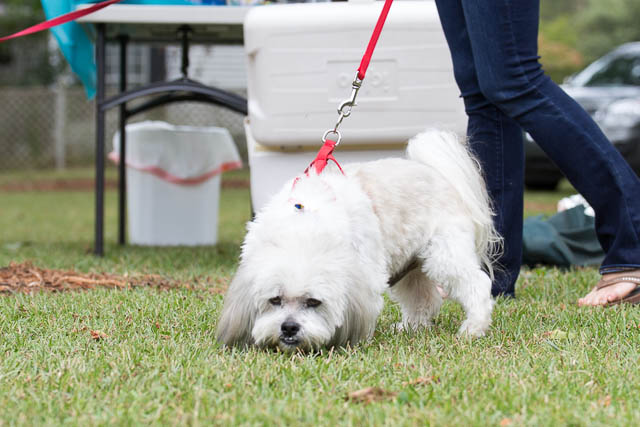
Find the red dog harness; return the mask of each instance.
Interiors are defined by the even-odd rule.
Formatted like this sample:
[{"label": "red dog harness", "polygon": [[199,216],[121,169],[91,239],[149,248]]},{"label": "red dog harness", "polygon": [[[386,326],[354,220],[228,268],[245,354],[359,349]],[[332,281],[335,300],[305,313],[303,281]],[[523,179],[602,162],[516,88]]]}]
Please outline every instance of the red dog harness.
[{"label": "red dog harness", "polygon": [[304,172],[307,176],[310,168],[315,167],[316,174],[320,174],[326,166],[330,160],[334,162],[342,173],[344,174],[344,172],[332,153],[337,145],[337,142],[330,140],[325,140],[323,145],[316,156],[316,157],[311,163],[305,170]]}]

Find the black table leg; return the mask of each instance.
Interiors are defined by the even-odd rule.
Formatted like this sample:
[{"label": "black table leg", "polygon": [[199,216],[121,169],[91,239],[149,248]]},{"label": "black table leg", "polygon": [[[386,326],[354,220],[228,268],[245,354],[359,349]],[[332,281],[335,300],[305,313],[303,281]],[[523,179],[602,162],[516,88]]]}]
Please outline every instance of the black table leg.
[{"label": "black table leg", "polygon": [[[124,245],[126,240],[126,126],[127,114],[126,103],[122,103],[119,108],[119,132],[120,136],[119,157],[119,186],[118,191],[119,195],[118,202],[118,241],[120,245]],[[119,37],[120,47],[120,85],[119,89],[121,93],[127,91],[127,51],[128,37],[124,35]]]},{"label": "black table leg", "polygon": [[105,145],[104,143],[105,135],[105,116],[106,112],[103,108],[103,103],[105,96],[105,45],[106,41],[104,24],[97,24],[96,56],[97,72],[96,115],[96,141],[95,164],[95,231],[94,254],[100,256],[104,254],[104,166]]}]

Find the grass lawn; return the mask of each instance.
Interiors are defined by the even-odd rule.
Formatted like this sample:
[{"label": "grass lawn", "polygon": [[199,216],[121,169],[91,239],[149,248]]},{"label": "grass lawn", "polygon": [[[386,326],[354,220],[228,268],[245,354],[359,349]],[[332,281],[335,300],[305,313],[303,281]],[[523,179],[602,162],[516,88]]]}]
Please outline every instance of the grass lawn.
[{"label": "grass lawn", "polygon": [[[498,299],[489,336],[476,340],[459,339],[454,335],[463,317],[457,304],[446,303],[432,330],[412,333],[394,333],[390,326],[401,318],[398,309],[388,302],[372,341],[356,347],[313,355],[286,355],[272,352],[224,350],[215,342],[214,333],[224,289],[233,274],[250,209],[247,188],[226,188],[221,194],[220,243],[214,248],[121,248],[116,245],[116,192],[107,191],[106,256],[99,259],[90,254],[93,235],[93,195],[92,191],[8,192],[1,187],[18,182],[92,177],[89,169],[56,173],[0,173],[0,267],[12,261],[30,260],[40,267],[129,274],[161,274],[177,280],[197,283],[194,289],[161,290],[146,288],[122,291],[101,289],[83,292],[20,294],[0,294],[0,425],[87,425],[186,424],[315,425],[636,425],[640,424],[639,363],[640,313],[636,307],[578,308],[574,302],[598,280],[596,269],[557,270],[549,267],[522,271],[515,300]],[[556,200],[572,192],[567,185],[558,192],[527,194],[526,215],[553,212]],[[345,399],[349,393],[373,386],[390,393],[381,400],[366,404]],[[246,178],[246,171],[229,175],[234,179]],[[96,341],[90,331],[100,331],[104,337]]]}]

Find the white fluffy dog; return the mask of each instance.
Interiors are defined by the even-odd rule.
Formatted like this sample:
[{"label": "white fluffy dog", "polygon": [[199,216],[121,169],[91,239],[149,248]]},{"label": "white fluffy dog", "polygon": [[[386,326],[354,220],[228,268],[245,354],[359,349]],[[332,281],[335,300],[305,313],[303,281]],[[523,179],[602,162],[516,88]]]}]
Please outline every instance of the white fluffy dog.
[{"label": "white fluffy dog", "polygon": [[440,285],[448,295],[463,306],[467,316],[458,333],[482,336],[490,325],[493,302],[490,293],[493,274],[492,262],[500,247],[500,239],[493,227],[490,203],[478,165],[461,142],[451,133],[428,131],[413,138],[408,145],[408,159],[388,159],[344,166],[345,175],[329,166],[320,174],[311,173],[285,185],[248,226],[239,267],[226,296],[217,332],[218,340],[227,345],[253,345],[291,351],[296,349],[309,350],[356,343],[372,336],[383,305],[383,293],[388,289],[392,299],[399,303],[403,316],[401,327],[417,328],[428,326],[442,304],[442,297],[435,286]]}]

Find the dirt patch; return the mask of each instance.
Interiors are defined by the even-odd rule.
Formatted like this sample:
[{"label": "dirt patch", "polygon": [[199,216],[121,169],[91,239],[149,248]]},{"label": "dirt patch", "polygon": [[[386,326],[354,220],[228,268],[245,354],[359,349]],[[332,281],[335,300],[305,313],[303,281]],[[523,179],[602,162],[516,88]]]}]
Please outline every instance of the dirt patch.
[{"label": "dirt patch", "polygon": [[[95,186],[95,181],[92,179],[56,179],[54,180],[24,181],[25,182],[10,182],[0,186],[0,191],[5,192],[23,192],[32,191],[41,192],[64,191],[92,191]],[[117,188],[117,180],[105,180],[105,187],[108,189],[113,189]]]},{"label": "dirt patch", "polygon": [[542,212],[555,213],[557,210],[557,203],[553,202],[542,202],[524,201],[524,209],[530,211]]},{"label": "dirt patch", "polygon": [[[56,179],[52,180],[46,180],[15,182],[10,182],[0,186],[0,192],[26,192],[30,191],[39,192],[70,191],[93,191],[95,187],[95,181],[92,179]],[[221,188],[240,189],[244,189],[249,188],[249,179],[222,179]],[[117,189],[118,184],[116,179],[109,179],[105,181],[105,188],[110,189]]]},{"label": "dirt patch", "polygon": [[31,262],[19,263],[12,263],[8,266],[0,269],[0,293],[32,293],[38,291],[48,291],[57,292],[73,290],[84,290],[98,288],[105,288],[128,289],[135,287],[152,287],[162,289],[185,288],[192,288],[191,284],[177,281],[158,275],[121,276],[107,273],[81,273],[71,270],[65,270],[45,269],[34,266]]},{"label": "dirt patch", "polygon": [[393,392],[382,389],[378,387],[367,387],[367,388],[352,392],[348,393],[346,399],[344,400],[356,403],[362,403],[367,404],[380,401],[389,400],[393,400],[398,394],[397,392]]},{"label": "dirt patch", "polygon": [[222,189],[247,189],[250,187],[250,183],[249,179],[223,179],[221,185]]}]

